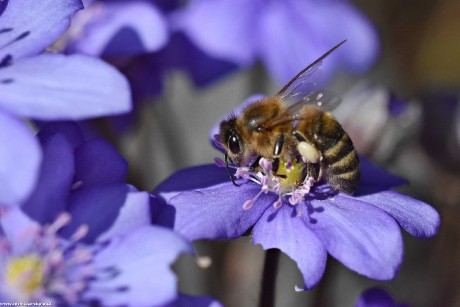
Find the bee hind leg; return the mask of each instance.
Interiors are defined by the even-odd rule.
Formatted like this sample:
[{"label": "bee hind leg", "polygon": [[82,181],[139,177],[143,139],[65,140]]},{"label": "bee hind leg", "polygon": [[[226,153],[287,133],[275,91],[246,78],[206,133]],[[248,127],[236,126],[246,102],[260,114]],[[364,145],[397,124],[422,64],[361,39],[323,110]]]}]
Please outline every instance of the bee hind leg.
[{"label": "bee hind leg", "polygon": [[316,181],[318,181],[320,177],[321,170],[321,166],[320,163],[313,163],[307,162],[306,165],[306,178],[312,178]]},{"label": "bee hind leg", "polygon": [[259,164],[260,160],[262,157],[263,156],[258,156],[250,166],[250,170],[254,172],[255,171],[259,169],[260,168]]}]

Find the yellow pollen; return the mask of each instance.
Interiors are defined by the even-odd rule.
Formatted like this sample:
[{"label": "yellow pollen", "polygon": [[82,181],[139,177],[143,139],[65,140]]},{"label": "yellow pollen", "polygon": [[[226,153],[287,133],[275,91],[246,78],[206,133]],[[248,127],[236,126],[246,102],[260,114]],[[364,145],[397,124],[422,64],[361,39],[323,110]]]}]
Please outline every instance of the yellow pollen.
[{"label": "yellow pollen", "polygon": [[39,286],[42,285],[43,279],[42,261],[37,255],[32,254],[10,260],[6,269],[6,280],[9,285],[17,291],[27,296],[32,295]]},{"label": "yellow pollen", "polygon": [[302,183],[304,175],[304,164],[296,161],[292,161],[292,165],[289,171],[286,167],[287,162],[284,158],[280,159],[280,164],[277,173],[280,179],[281,189],[289,189],[293,190],[297,188],[298,183]]}]

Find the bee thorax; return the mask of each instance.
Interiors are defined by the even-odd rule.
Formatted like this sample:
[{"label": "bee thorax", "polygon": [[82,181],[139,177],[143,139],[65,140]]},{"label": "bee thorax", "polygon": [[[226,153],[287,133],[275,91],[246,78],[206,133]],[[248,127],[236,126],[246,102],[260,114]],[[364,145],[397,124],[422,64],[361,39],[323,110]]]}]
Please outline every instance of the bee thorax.
[{"label": "bee thorax", "polygon": [[319,151],[310,143],[305,141],[303,141],[298,143],[297,148],[298,151],[304,160],[305,160],[312,163],[317,163],[320,161],[321,155]]}]

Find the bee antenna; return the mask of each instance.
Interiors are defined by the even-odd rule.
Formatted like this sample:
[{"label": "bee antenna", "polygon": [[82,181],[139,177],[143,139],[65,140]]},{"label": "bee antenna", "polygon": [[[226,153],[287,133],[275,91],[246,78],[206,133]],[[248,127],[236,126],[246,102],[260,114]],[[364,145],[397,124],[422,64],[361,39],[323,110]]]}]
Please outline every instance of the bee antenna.
[{"label": "bee antenna", "polygon": [[224,158],[225,156],[225,163],[227,171],[234,186],[238,187],[240,186],[236,183],[232,173],[231,173],[228,162],[228,155],[226,151]]}]

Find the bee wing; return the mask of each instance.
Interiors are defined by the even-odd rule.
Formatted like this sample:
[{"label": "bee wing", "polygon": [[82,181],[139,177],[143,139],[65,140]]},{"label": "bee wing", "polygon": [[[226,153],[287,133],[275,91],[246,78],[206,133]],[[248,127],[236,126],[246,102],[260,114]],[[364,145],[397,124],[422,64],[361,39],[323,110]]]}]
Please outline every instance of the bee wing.
[{"label": "bee wing", "polygon": [[341,99],[330,92],[324,89],[320,89],[312,92],[291,105],[282,114],[271,120],[264,125],[264,128],[271,128],[284,123],[303,119],[301,111],[303,107],[308,106],[312,106],[320,108],[325,111],[330,111],[337,107],[340,103]]},{"label": "bee wing", "polygon": [[281,98],[288,107],[286,112],[264,124],[264,128],[270,128],[280,124],[301,119],[300,110],[305,106],[310,105],[319,107],[324,110],[328,111],[333,109],[340,103],[340,99],[326,90],[315,90],[316,83],[314,81],[311,77],[319,71],[320,71],[324,59],[331,53],[347,41],[344,40],[332,48],[300,72],[281,89],[275,96]]},{"label": "bee wing", "polygon": [[313,91],[314,91],[317,86],[317,84],[314,77],[317,77],[322,68],[323,61],[313,63],[303,70],[280,90],[275,96],[280,97],[284,102],[288,106],[292,104],[301,100]]},{"label": "bee wing", "polygon": [[317,59],[301,71],[280,90],[275,96],[281,97],[285,102],[292,100],[299,101],[299,97],[301,99],[312,92],[316,84],[310,77],[319,71],[322,65],[324,59],[340,46],[346,42],[346,39],[332,48]]}]

